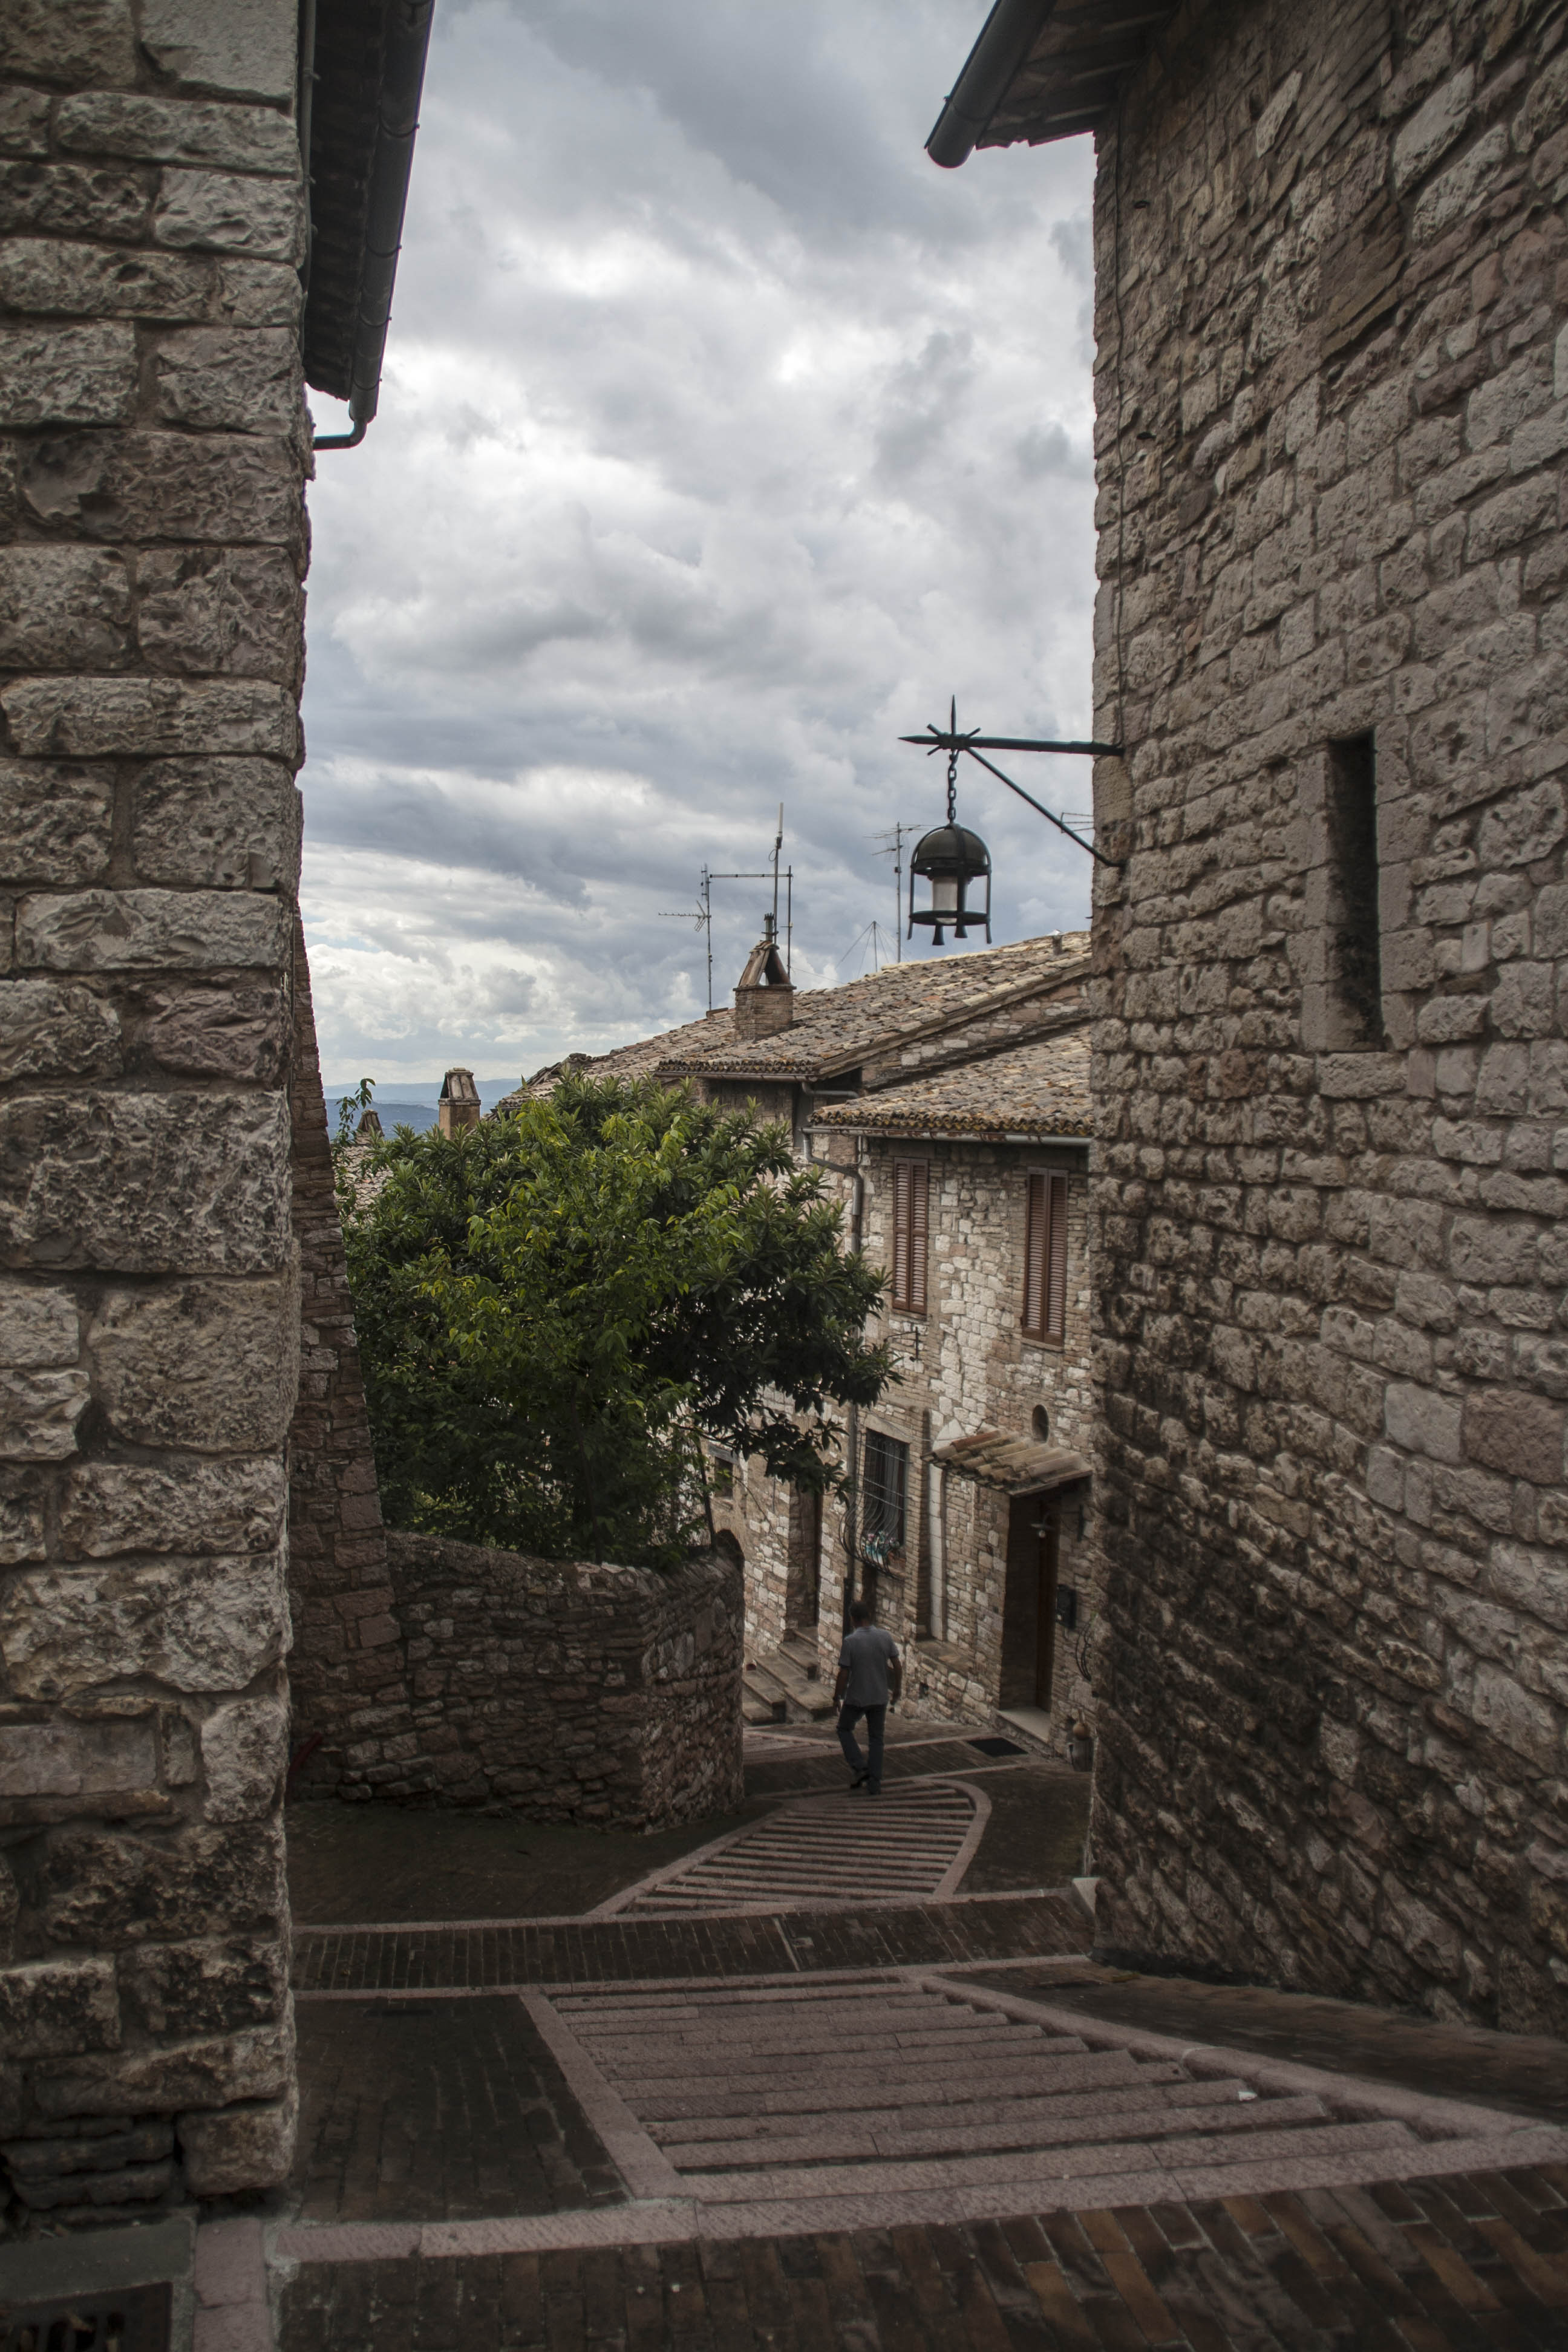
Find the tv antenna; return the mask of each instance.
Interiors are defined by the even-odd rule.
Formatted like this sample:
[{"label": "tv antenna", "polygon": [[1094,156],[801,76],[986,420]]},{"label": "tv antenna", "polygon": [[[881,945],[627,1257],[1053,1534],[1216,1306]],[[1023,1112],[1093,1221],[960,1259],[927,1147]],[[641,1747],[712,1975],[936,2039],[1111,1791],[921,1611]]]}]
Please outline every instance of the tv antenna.
[{"label": "tv antenna", "polygon": [[903,842],[906,837],[912,837],[922,828],[904,821],[897,821],[889,830],[874,837],[881,845],[879,853],[892,856],[895,888],[895,921],[893,929],[896,946],[895,961],[900,962],[903,928],[902,916]]},{"label": "tv antenna", "polygon": [[697,908],[689,909],[658,910],[661,918],[691,921],[700,931],[706,933],[707,1008],[710,1013],[713,1009],[713,982],[711,887],[716,880],[769,878],[773,883],[772,936],[778,936],[778,906],[781,877],[785,886],[785,972],[792,969],[793,912],[793,865],[781,869],[780,861],[784,834],[784,808],[781,803],[770,868],[751,870],[716,871],[704,865],[700,874]]}]

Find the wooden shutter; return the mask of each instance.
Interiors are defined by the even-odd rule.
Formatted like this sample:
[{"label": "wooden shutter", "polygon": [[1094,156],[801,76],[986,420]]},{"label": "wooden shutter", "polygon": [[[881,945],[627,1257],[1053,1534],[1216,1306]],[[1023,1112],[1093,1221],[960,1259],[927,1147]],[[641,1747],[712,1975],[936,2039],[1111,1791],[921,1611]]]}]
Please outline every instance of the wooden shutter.
[{"label": "wooden shutter", "polygon": [[1047,1249],[1048,1210],[1046,1176],[1032,1174],[1026,1178],[1026,1234],[1022,1327],[1026,1335],[1044,1337]]},{"label": "wooden shutter", "polygon": [[893,1307],[914,1313],[926,1311],[928,1212],[928,1166],[924,1160],[897,1160],[894,1164]]},{"label": "wooden shutter", "polygon": [[1065,1339],[1068,1226],[1067,1222],[1068,1184],[1066,1175],[1051,1174],[1046,1181],[1048,1196],[1048,1239],[1047,1259],[1044,1331],[1046,1338],[1059,1341]]},{"label": "wooden shutter", "polygon": [[1065,1339],[1067,1282],[1067,1176],[1040,1172],[1027,1176],[1022,1329],[1030,1337],[1059,1342]]}]

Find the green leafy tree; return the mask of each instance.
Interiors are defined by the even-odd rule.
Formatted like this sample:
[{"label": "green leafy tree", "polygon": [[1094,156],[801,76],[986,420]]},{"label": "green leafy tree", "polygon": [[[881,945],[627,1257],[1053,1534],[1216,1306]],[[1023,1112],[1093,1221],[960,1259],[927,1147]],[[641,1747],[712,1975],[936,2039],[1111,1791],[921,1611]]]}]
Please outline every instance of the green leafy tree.
[{"label": "green leafy tree", "polygon": [[883,1278],[843,1245],[839,1212],[825,1198],[821,1173],[795,1166],[785,1131],[658,1087],[565,1079],[552,1098],[453,1135],[399,1133],[363,1154],[340,1184],[351,1281],[384,1505],[393,1522],[544,1554],[667,1565],[686,1554],[707,1521],[702,1437],[761,1456],[771,1474],[817,1492],[838,1483],[835,1407],[873,1403],[889,1379],[888,1356],[863,1335]]}]

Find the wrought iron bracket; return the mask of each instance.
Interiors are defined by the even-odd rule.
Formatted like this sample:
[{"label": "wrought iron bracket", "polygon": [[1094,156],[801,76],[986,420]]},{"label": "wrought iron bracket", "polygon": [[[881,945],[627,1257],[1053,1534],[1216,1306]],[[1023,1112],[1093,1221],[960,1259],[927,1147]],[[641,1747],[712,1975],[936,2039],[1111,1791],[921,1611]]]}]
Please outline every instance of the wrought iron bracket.
[{"label": "wrought iron bracket", "polygon": [[991,738],[979,730],[958,731],[954,708],[946,731],[929,722],[925,733],[902,737],[899,740],[923,749],[930,754],[945,751],[952,761],[965,753],[1100,864],[1119,870],[1125,861],[1111,857],[1079,834],[982,754],[987,751],[1018,751],[1096,757],[1123,757],[1124,746],[1091,740],[1050,740],[1032,739]]}]

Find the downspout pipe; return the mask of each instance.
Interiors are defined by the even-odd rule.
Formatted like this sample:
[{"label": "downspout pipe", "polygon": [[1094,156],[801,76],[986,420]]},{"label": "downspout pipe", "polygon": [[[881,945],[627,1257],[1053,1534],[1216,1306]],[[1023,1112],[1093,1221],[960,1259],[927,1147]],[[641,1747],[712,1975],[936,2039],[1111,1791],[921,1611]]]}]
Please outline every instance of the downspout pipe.
[{"label": "downspout pipe", "polygon": [[358,446],[377,410],[380,382],[418,122],[418,113],[435,0],[390,0],[375,143],[367,197],[365,250],[352,362],[349,410],[353,428],[348,434],[316,437],[315,449]]},{"label": "downspout pipe", "polygon": [[[852,1402],[847,1409],[847,1447],[849,1470],[849,1486],[845,1496],[845,1539],[847,1561],[842,1604],[842,1628],[846,1637],[850,1630],[850,1606],[859,1584],[858,1532],[859,1505],[859,1408]],[[860,1138],[857,1138],[857,1163],[853,1176],[850,1244],[852,1253],[858,1255],[862,1248],[866,1184],[860,1163],[863,1148]]]},{"label": "downspout pipe", "polygon": [[925,150],[936,164],[951,170],[963,164],[988,126],[997,106],[1053,10],[1056,0],[996,0],[927,142]]}]

